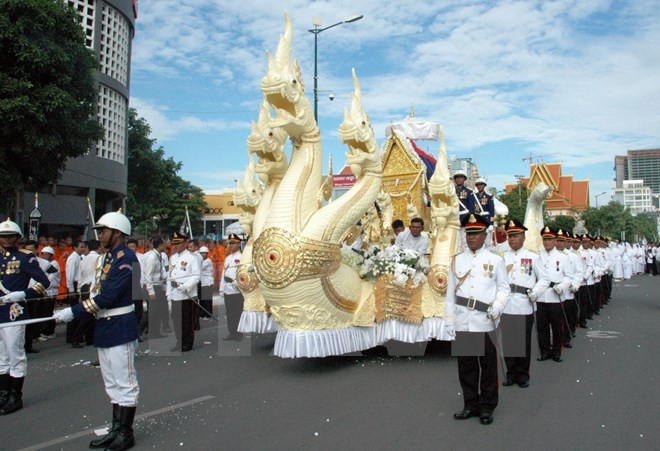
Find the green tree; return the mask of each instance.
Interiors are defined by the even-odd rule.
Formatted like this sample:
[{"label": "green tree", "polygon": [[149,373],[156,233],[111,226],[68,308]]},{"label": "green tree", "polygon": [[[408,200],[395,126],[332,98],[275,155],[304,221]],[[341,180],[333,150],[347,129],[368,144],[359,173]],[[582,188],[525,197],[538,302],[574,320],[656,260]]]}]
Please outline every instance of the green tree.
[{"label": "green tree", "polygon": [[527,186],[521,183],[515,188],[512,191],[501,196],[500,199],[509,209],[508,217],[516,219],[522,222],[525,218],[525,214],[527,205],[527,201],[529,193]]},{"label": "green tree", "polygon": [[132,108],[129,111],[129,120],[127,212],[132,221],[133,227],[136,233],[147,234],[170,232],[178,229],[182,223],[185,216],[185,210],[187,206],[194,232],[200,233],[201,229],[200,222],[202,209],[206,206],[203,197],[203,191],[178,175],[183,163],[174,161],[173,157],[165,158],[165,149],[161,146],[155,148],[157,141],[151,137],[151,128],[145,119],[138,117],[136,110]]},{"label": "green tree", "polygon": [[561,229],[567,231],[572,232],[576,224],[575,218],[568,216],[563,215],[559,215],[554,217],[548,217],[544,218],[544,224],[554,228]]},{"label": "green tree", "polygon": [[0,0],[0,125],[0,209],[7,211],[18,206],[10,202],[26,187],[37,189],[58,180],[68,158],[80,156],[89,150],[90,144],[103,136],[103,129],[96,120],[96,91],[93,71],[97,65],[93,52],[84,46],[85,37],[76,12],[60,0]]}]

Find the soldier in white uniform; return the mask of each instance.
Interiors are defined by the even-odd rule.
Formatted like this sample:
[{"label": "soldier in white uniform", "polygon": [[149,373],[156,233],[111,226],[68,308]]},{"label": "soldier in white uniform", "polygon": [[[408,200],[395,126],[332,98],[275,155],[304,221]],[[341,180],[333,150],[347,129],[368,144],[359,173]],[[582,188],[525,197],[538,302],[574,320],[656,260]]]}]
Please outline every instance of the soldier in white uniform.
[{"label": "soldier in white uniform", "polygon": [[536,360],[543,361],[551,358],[556,362],[561,362],[562,340],[565,321],[562,313],[560,295],[569,289],[573,280],[567,272],[569,264],[568,257],[555,248],[557,231],[553,228],[547,226],[542,229],[541,234],[543,241],[543,248],[540,252],[540,259],[545,268],[550,281],[550,285],[537,300],[537,327],[540,355]]},{"label": "soldier in white uniform", "polygon": [[201,274],[201,268],[199,258],[194,254],[190,253],[187,247],[188,236],[175,233],[172,238],[173,252],[170,260],[167,287],[167,297],[172,303],[172,315],[177,343],[170,351],[177,351],[186,352],[192,349],[194,341],[194,333],[195,303],[193,299],[197,300],[197,287]]},{"label": "soldier in white uniform", "polygon": [[[531,337],[534,318],[534,304],[536,300],[549,286],[549,282],[545,267],[541,263],[538,254],[524,247],[526,226],[516,220],[509,220],[505,226],[510,250],[503,254],[511,291],[511,295],[502,316],[501,328],[503,333],[503,345],[507,370],[506,379],[502,385],[509,386],[516,384],[525,389],[529,386],[530,373]],[[513,349],[520,350],[521,342],[524,336],[524,355],[508,356]]]},{"label": "soldier in white uniform", "polygon": [[493,412],[498,403],[497,353],[493,332],[510,296],[510,289],[503,258],[487,250],[484,246],[488,221],[476,214],[469,214],[463,221],[462,226],[466,233],[467,249],[455,256],[450,267],[446,303],[446,320],[451,332],[456,331],[457,350],[466,341],[474,342],[475,336],[479,341],[479,348],[483,342],[483,355],[478,349],[473,355],[458,355],[458,372],[464,400],[464,409],[454,414],[454,418],[458,420],[479,416],[481,424],[487,425],[493,423]]},{"label": "soldier in white uniform", "polygon": [[242,239],[236,234],[230,234],[228,237],[228,244],[230,253],[225,259],[223,272],[221,280],[220,290],[224,295],[227,321],[228,335],[223,338],[224,341],[234,340],[240,342],[243,338],[243,334],[237,330],[244,307],[244,298],[237,284],[237,270],[242,258],[241,245]]},{"label": "soldier in white uniform", "polygon": [[568,290],[560,295],[568,326],[564,331],[564,347],[568,348],[572,348],[571,340],[576,334],[576,329],[578,324],[579,310],[578,301],[576,297],[577,292],[583,279],[583,267],[582,260],[577,252],[571,248],[572,238],[572,233],[559,229],[558,233],[556,246],[559,251],[564,253],[568,257],[569,263],[569,268],[568,272],[572,275],[572,283]]},{"label": "soldier in white uniform", "polygon": [[594,264],[593,257],[585,248],[588,244],[588,238],[583,240],[584,235],[577,235],[578,240],[573,242],[575,247],[576,243],[579,243],[578,251],[581,259],[582,259],[583,273],[583,278],[578,292],[578,296],[580,308],[579,315],[579,327],[583,328],[587,328],[587,320],[592,318],[592,313],[590,313],[592,306],[591,294],[589,284],[593,285],[593,278]]}]

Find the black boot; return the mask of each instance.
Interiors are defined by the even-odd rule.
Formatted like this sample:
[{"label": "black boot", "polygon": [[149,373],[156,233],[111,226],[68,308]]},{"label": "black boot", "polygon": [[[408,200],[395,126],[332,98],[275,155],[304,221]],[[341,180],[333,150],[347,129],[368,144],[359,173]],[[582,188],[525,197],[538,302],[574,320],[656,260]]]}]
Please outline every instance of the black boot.
[{"label": "black boot", "polygon": [[4,405],[8,402],[11,385],[11,378],[9,373],[0,375],[0,408],[4,407]]},{"label": "black boot", "polygon": [[17,378],[11,377],[11,389],[8,400],[4,406],[0,410],[0,415],[5,415],[13,413],[23,408],[22,395],[22,389],[24,381],[24,377]]},{"label": "black boot", "polygon": [[99,439],[93,440],[90,442],[89,447],[93,449],[104,448],[109,445],[113,442],[118,433],[119,428],[120,424],[119,409],[119,405],[113,403],[112,425],[107,434]]},{"label": "black boot", "polygon": [[133,447],[135,443],[132,426],[136,410],[136,407],[131,407],[119,406],[119,414],[120,424],[118,433],[113,442],[107,446],[106,450],[126,450]]}]

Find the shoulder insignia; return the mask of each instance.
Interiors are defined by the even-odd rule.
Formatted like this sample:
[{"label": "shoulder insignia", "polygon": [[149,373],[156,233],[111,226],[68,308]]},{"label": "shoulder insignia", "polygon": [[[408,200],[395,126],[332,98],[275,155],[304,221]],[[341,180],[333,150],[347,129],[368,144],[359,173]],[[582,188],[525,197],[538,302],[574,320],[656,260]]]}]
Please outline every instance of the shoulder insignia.
[{"label": "shoulder insignia", "polygon": [[20,252],[25,254],[32,255],[34,254],[30,251],[25,249],[19,249]]},{"label": "shoulder insignia", "polygon": [[125,254],[123,250],[119,251],[117,254],[117,258],[122,258]]},{"label": "shoulder insignia", "polygon": [[539,255],[539,252],[534,250],[528,249],[530,253],[537,255]]},{"label": "shoulder insignia", "polygon": [[493,254],[501,257],[503,256],[503,253],[500,252],[495,249],[490,249],[489,251]]}]

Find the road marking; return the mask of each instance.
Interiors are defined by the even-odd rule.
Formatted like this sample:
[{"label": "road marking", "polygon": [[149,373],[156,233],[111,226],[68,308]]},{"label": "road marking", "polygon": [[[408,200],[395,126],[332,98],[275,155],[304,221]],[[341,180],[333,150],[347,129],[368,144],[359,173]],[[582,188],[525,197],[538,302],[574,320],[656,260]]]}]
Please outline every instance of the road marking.
[{"label": "road marking", "polygon": [[620,332],[612,331],[608,331],[592,330],[587,332],[586,337],[589,338],[604,338],[602,339],[618,338],[621,334]]},{"label": "road marking", "polygon": [[[69,435],[58,438],[19,450],[20,451],[31,451],[45,448],[83,437],[87,435],[93,435],[95,430],[104,428],[104,426],[97,426]],[[208,395],[163,408],[144,413],[136,416],[134,420],[142,420],[157,415],[206,401],[216,398],[212,395]]]}]

